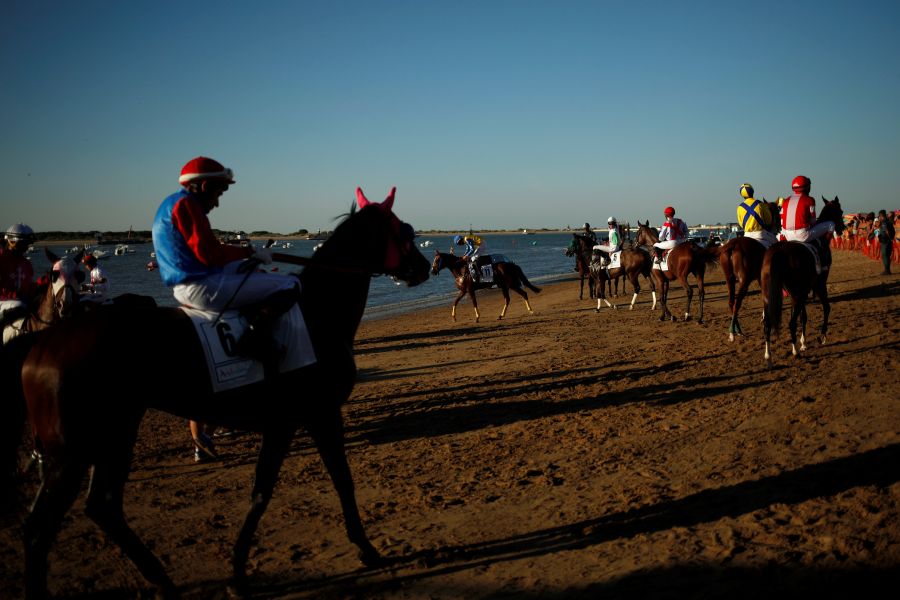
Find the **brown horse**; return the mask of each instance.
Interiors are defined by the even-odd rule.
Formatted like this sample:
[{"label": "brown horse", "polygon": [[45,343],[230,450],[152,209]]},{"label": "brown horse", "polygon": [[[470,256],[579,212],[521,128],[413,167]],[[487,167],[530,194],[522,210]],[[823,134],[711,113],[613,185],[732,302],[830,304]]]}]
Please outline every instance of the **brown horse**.
[{"label": "brown horse", "polygon": [[[393,214],[394,189],[383,203],[372,203],[357,189],[357,205],[310,260],[299,278],[302,284],[300,303],[317,362],[301,369],[275,375],[258,384],[216,394],[212,393],[202,350],[190,320],[177,308],[93,310],[73,317],[40,334],[21,368],[22,393],[28,405],[29,419],[45,461],[42,484],[24,528],[26,552],[26,591],[30,598],[46,595],[48,552],[65,515],[80,491],[82,479],[92,464],[94,468],[84,511],[123,551],[160,595],[173,598],[178,592],[160,562],[129,527],[123,514],[123,494],[140,422],[147,408],[153,408],[194,420],[262,433],[262,445],[257,463],[250,508],[232,551],[233,587],[241,594],[246,585],[246,562],[256,528],[270,500],[282,464],[296,430],[303,426],[313,438],[338,494],[349,539],[358,547],[361,560],[367,565],[379,564],[380,556],[365,534],[358,509],[351,475],[345,454],[341,408],[353,389],[356,371],[352,344],[365,307],[372,274],[385,273],[414,286],[428,278],[429,264],[415,246],[413,229]],[[105,362],[105,394],[91,384],[92,370],[87,367],[101,355]],[[156,376],[146,377],[147,364],[160,365]],[[131,389],[127,402],[113,390]]]},{"label": "brown horse", "polygon": [[592,254],[593,240],[582,234],[573,233],[573,240],[563,253],[568,257],[575,257],[576,264],[576,268],[580,278],[579,300],[583,299],[583,292],[585,280],[587,279],[590,299],[594,297],[594,286],[592,283],[592,272],[590,268],[591,258]]},{"label": "brown horse", "polygon": [[452,305],[451,317],[456,321],[456,308],[461,298],[468,294],[472,303],[477,323],[480,319],[475,292],[480,289],[487,289],[496,285],[502,292],[505,302],[498,318],[499,321],[505,316],[510,300],[509,290],[514,291],[523,297],[527,311],[533,315],[533,310],[529,302],[527,292],[521,288],[524,285],[536,293],[540,293],[540,288],[532,285],[517,264],[510,262],[499,262],[493,264],[493,282],[473,282],[472,276],[467,264],[468,260],[452,254],[442,253],[436,250],[433,261],[431,271],[432,275],[437,275],[441,269],[446,268],[452,273],[459,292]]},{"label": "brown horse", "polygon": [[[596,312],[600,312],[602,306],[601,302],[605,302],[610,307],[617,308],[617,306],[608,302],[603,293],[605,283],[623,276],[631,282],[634,292],[628,310],[633,310],[637,297],[641,290],[639,276],[643,276],[649,281],[653,301],[650,309],[655,310],[657,299],[655,285],[651,276],[652,258],[647,250],[640,248],[632,248],[621,251],[619,262],[621,266],[611,269],[601,267],[598,262],[592,262],[591,268],[596,284],[597,305]],[[623,280],[623,294],[625,289]]]},{"label": "brown horse", "polygon": [[23,307],[23,316],[14,319],[3,328],[3,343],[6,343],[14,337],[23,334],[43,330],[62,319],[72,315],[79,305],[79,295],[78,290],[86,275],[79,267],[83,251],[74,256],[67,255],[61,258],[45,247],[45,253],[51,265],[51,269],[38,284],[33,299],[28,306]]},{"label": "brown horse", "polygon": [[[828,239],[820,239],[815,242],[822,267],[817,273],[816,260],[808,244],[791,241],[776,242],[766,251],[762,265],[761,284],[764,304],[763,317],[765,340],[765,350],[764,355],[767,365],[771,365],[770,341],[772,332],[780,329],[782,313],[782,289],[786,289],[791,298],[792,309],[789,325],[793,356],[798,356],[797,341],[797,323],[800,322],[800,351],[806,351],[805,336],[807,320],[806,303],[811,290],[819,297],[823,312],[820,343],[825,345],[830,307],[826,284],[830,270],[830,251]],[[833,222],[837,236],[844,231],[843,213],[839,200],[836,196],[833,201],[826,200],[816,223]]]},{"label": "brown horse", "polygon": [[[756,281],[761,285],[760,279],[763,260],[766,250],[764,244],[750,237],[742,236],[730,240],[716,250],[719,254],[719,263],[724,275],[728,292],[728,303],[732,316],[729,332],[729,340],[734,341],[735,335],[743,335],[738,319],[738,315],[744,298],[752,281]],[[773,221],[769,231],[774,234],[780,227],[778,203],[762,200],[773,216]]]},{"label": "brown horse", "polygon": [[[718,254],[715,248],[701,248],[691,242],[686,242],[675,247],[668,253],[668,269],[664,271],[654,265],[653,276],[660,291],[660,299],[663,309],[660,321],[669,318],[673,321],[677,319],[669,310],[667,305],[669,286],[670,281],[677,279],[685,290],[687,297],[687,306],[684,319],[691,320],[690,308],[693,296],[693,291],[687,279],[689,275],[693,275],[697,282],[699,301],[698,323],[703,323],[703,312],[705,295],[704,280],[706,264],[716,264]],[[649,226],[649,222],[642,224],[638,222],[639,228],[635,243],[638,246],[651,246],[659,241],[658,236]]]}]

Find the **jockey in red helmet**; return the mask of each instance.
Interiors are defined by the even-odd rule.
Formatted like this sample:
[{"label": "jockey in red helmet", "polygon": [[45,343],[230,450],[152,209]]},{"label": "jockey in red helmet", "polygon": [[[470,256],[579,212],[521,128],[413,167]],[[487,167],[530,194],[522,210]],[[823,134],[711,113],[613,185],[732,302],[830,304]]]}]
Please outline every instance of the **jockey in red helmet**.
[{"label": "jockey in red helmet", "polygon": [[294,308],[299,297],[299,282],[297,278],[260,271],[253,266],[244,267],[245,259],[252,257],[265,264],[272,263],[272,254],[268,249],[236,246],[221,243],[212,230],[207,214],[219,205],[219,198],[235,182],[233,170],[210,158],[199,156],[184,165],[178,178],[182,188],[165,199],[156,213],[152,231],[158,269],[165,285],[173,288],[174,296],[180,304],[207,311],[220,312],[228,308],[241,308],[251,305],[264,307],[259,312],[249,316],[252,335],[245,335],[238,343],[238,351],[266,363],[267,368],[274,367],[283,351],[272,338],[270,329],[281,316]]},{"label": "jockey in red helmet", "polygon": [[812,242],[827,234],[834,232],[834,223],[830,222],[816,223],[816,211],[815,200],[809,195],[811,182],[809,178],[801,175],[794,178],[792,185],[793,194],[784,201],[781,209],[782,239],[789,241]]},{"label": "jockey in red helmet", "polygon": [[672,249],[687,240],[688,232],[687,226],[683,220],[675,217],[675,209],[669,206],[664,209],[665,220],[660,229],[659,241],[653,245],[656,249],[657,259],[661,258],[663,251]]}]

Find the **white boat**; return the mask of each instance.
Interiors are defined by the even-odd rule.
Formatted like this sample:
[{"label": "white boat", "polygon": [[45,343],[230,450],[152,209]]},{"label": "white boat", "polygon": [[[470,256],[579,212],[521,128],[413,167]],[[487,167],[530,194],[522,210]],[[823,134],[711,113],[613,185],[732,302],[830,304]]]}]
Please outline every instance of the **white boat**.
[{"label": "white boat", "polygon": [[127,244],[121,244],[115,247],[114,254],[117,256],[122,256],[128,254],[132,254],[136,252],[135,250],[130,248]]},{"label": "white boat", "polygon": [[429,247],[433,245],[433,242],[430,240],[425,240],[419,244],[420,247],[425,248]]}]

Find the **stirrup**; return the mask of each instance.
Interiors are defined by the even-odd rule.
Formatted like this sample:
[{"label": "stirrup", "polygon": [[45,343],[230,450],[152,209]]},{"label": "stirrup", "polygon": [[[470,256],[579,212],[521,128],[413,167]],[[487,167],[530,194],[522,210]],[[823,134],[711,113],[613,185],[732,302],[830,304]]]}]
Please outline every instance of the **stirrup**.
[{"label": "stirrup", "polygon": [[200,432],[197,437],[193,438],[194,450],[194,456],[195,462],[201,462],[205,459],[217,459],[218,455],[215,449],[212,439],[207,434]]}]

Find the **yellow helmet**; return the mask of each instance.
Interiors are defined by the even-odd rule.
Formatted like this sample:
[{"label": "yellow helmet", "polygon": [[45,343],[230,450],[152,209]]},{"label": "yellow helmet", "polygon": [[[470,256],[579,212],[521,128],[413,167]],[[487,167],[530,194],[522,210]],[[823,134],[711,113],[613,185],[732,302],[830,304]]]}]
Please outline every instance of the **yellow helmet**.
[{"label": "yellow helmet", "polygon": [[740,186],[740,195],[744,198],[752,198],[754,194],[754,190],[751,184],[745,183]]}]

